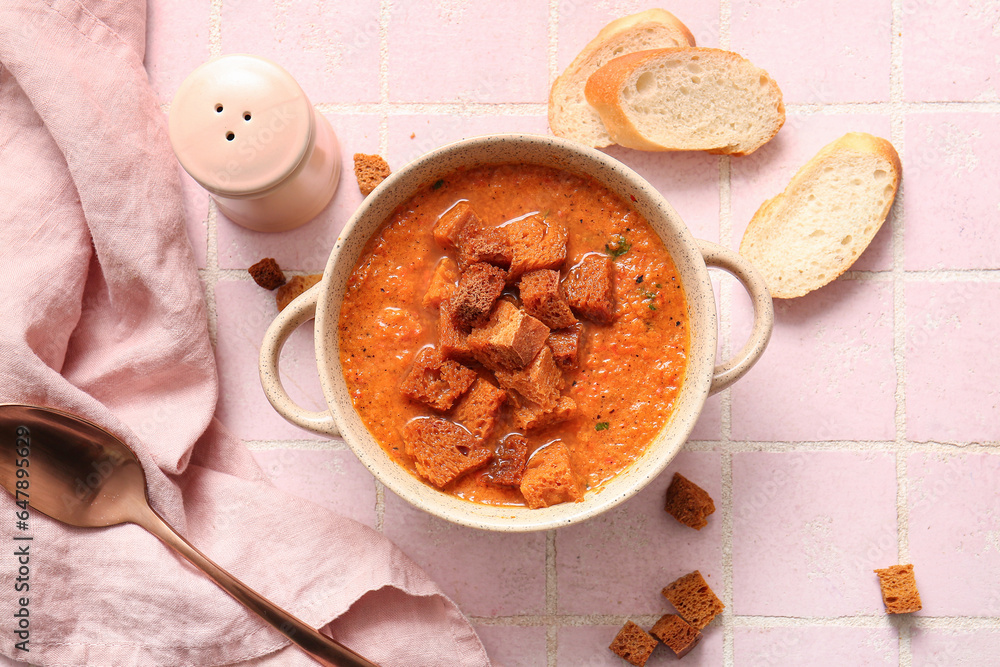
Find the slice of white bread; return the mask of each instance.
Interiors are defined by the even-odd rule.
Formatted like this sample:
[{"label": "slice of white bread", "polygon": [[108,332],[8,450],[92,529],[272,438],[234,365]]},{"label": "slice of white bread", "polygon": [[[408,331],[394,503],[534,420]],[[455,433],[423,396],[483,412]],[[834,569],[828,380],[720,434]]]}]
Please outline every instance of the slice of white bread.
[{"label": "slice of white bread", "polygon": [[614,58],[627,53],[651,49],[695,45],[695,39],[687,27],[672,14],[662,9],[652,9],[618,19],[608,24],[587,45],[553,84],[550,92],[548,109],[549,125],[555,135],[580,142],[598,148],[609,146],[612,142],[596,110],[588,104],[584,94],[584,85],[593,72]]},{"label": "slice of white bread", "polygon": [[830,282],[850,267],[868,245],[886,219],[896,195],[901,175],[901,163],[890,141],[864,133],[849,133],[824,147],[797,172],[782,193],[764,202],[749,223],[740,246],[740,251],[762,274],[774,298],[788,298],[801,296]]},{"label": "slice of white bread", "polygon": [[737,54],[717,49],[685,47],[643,51],[615,58],[599,69],[590,77],[585,87],[586,99],[596,108],[613,141],[626,147],[655,151],[704,150],[714,153],[743,155],[751,153],[772,138],[784,123],[785,113],[780,89],[767,73]]}]

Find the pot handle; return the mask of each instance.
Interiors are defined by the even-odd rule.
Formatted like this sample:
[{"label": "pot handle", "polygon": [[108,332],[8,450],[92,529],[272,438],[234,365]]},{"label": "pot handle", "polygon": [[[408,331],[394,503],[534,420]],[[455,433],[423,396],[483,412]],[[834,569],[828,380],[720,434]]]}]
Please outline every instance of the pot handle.
[{"label": "pot handle", "polygon": [[738,353],[729,360],[715,367],[709,394],[714,394],[726,388],[742,377],[757,361],[763,352],[770,338],[774,323],[774,313],[772,300],[764,280],[750,262],[737,253],[723,246],[702,240],[697,241],[707,266],[723,269],[738,279],[751,297],[754,309],[754,321],[749,339]]},{"label": "pot handle", "polygon": [[261,347],[259,359],[259,372],[261,384],[267,399],[278,413],[289,422],[304,429],[325,435],[336,437],[341,435],[330,411],[308,411],[296,404],[283,387],[278,370],[278,365],[281,351],[289,335],[302,324],[315,318],[315,314],[320,285],[316,285],[297,297],[281,311],[267,329]]}]

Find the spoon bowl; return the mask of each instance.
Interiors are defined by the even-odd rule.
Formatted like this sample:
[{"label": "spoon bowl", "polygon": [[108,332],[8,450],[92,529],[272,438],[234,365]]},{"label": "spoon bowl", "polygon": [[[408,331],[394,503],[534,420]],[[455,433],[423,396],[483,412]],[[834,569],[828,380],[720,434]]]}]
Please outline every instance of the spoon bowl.
[{"label": "spoon bowl", "polygon": [[0,484],[21,502],[57,521],[78,527],[95,528],[130,523],[143,527],[200,569],[225,591],[291,640],[320,663],[332,667],[379,667],[323,634],[260,595],[213,562],[178,534],[150,505],[145,475],[136,455],[125,443],[98,425],[62,411],[37,406],[0,404]]}]

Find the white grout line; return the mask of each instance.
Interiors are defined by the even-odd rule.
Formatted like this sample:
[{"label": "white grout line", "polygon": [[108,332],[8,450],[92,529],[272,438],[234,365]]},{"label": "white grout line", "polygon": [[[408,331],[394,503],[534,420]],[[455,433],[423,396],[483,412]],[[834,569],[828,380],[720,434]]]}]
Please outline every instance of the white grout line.
[{"label": "white grout line", "polygon": [[342,439],[321,440],[301,439],[277,439],[273,440],[242,440],[251,451],[264,451],[284,449],[293,449],[299,451],[349,451],[348,447]]},{"label": "white grout line", "polygon": [[[506,103],[474,102],[378,102],[319,102],[314,105],[322,113],[362,114],[415,115],[442,115],[491,116],[503,115],[526,116],[547,116],[547,105],[543,103],[513,102]],[[786,104],[786,114],[799,116],[822,115],[880,115],[891,114],[894,108],[906,113],[948,114],[955,113],[1000,114],[1000,102],[890,102],[870,103]]]},{"label": "white grout line", "polygon": [[223,4],[223,0],[211,0],[209,19],[209,54],[212,59],[221,54],[221,28]]},{"label": "white grout line", "polygon": [[[893,209],[892,231],[893,277],[893,352],[896,373],[895,412],[898,553],[896,562],[903,563],[909,562],[908,526],[909,522],[907,461],[909,449],[906,439],[906,352],[905,279],[904,212],[905,178],[901,181]],[[902,13],[902,0],[892,0],[890,81],[890,138],[902,161],[905,157],[905,125],[903,68]],[[896,626],[898,630],[898,659],[900,667],[911,667],[912,658],[910,624],[901,623]]]},{"label": "white grout line", "polygon": [[[662,613],[621,615],[617,614],[567,615],[533,614],[502,616],[469,616],[470,620],[476,625],[518,627],[545,627],[556,625],[563,627],[580,627],[600,625],[620,626],[629,620],[648,627],[661,617]],[[884,613],[831,617],[730,615],[732,628],[799,628],[822,627],[866,628],[889,628],[898,626],[901,619]],[[982,629],[1000,630],[1000,618],[993,616],[913,616],[905,619],[905,624],[924,629],[955,631]],[[714,621],[707,626],[709,630],[719,626],[719,621]]]}]

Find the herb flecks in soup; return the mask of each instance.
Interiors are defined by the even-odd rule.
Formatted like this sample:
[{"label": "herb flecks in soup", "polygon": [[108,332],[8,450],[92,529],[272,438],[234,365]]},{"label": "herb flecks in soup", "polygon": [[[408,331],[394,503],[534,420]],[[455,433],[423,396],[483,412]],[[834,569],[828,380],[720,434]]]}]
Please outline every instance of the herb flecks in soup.
[{"label": "herb flecks in soup", "polygon": [[349,281],[339,320],[340,352],[345,378],[357,411],[372,435],[398,463],[438,488],[478,503],[540,507],[578,499],[636,461],[670,417],[684,373],[689,342],[685,297],[675,268],[659,237],[636,211],[594,180],[547,167],[511,164],[457,171],[423,188],[395,211],[367,245]]}]

